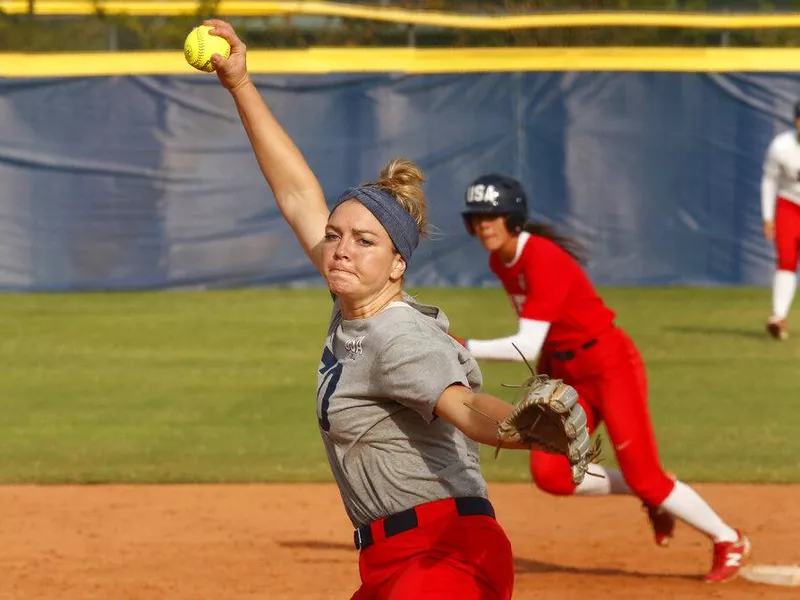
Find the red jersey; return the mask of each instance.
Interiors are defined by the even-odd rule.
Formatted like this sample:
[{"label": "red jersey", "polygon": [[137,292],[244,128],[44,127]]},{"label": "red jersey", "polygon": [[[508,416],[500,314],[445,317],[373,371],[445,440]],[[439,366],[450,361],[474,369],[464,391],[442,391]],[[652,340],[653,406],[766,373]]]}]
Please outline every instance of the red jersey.
[{"label": "red jersey", "polygon": [[570,348],[593,339],[613,326],[615,313],[604,304],[580,264],[556,243],[543,237],[522,233],[520,243],[525,245],[513,263],[505,265],[495,252],[490,255],[489,266],[500,280],[520,318],[551,323],[544,346],[553,348]]}]

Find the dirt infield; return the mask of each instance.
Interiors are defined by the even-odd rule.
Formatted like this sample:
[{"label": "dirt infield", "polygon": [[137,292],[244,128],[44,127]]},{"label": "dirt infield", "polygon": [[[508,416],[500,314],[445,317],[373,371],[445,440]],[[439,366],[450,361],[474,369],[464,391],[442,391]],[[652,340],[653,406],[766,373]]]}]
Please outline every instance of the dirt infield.
[{"label": "dirt infield", "polygon": [[[241,599],[300,600],[348,598],[358,585],[357,554],[350,542],[352,533],[333,485],[275,485],[161,486],[0,487],[0,600],[47,600]],[[711,561],[709,542],[686,526],[679,526],[675,543],[666,550],[653,546],[646,518],[633,498],[578,499],[549,497],[526,485],[492,485],[491,498],[515,548],[517,578],[515,598],[731,598],[797,598],[800,590],[760,585],[740,580],[712,587],[698,580]],[[754,545],[753,563],[800,564],[798,536],[800,486],[703,485],[697,487],[727,519],[748,532]]]}]

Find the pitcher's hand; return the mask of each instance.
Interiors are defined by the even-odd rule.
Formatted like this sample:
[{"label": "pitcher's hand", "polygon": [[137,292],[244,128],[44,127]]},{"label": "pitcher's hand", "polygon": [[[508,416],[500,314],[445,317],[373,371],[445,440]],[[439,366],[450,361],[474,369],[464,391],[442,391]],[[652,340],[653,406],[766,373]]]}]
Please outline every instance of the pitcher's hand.
[{"label": "pitcher's hand", "polygon": [[224,21],[217,19],[208,19],[203,24],[213,27],[208,34],[220,36],[230,44],[231,49],[230,56],[226,59],[218,54],[214,54],[211,59],[216,71],[217,76],[224,87],[232,92],[249,81],[249,76],[246,63],[246,46],[239,38],[231,25]]}]

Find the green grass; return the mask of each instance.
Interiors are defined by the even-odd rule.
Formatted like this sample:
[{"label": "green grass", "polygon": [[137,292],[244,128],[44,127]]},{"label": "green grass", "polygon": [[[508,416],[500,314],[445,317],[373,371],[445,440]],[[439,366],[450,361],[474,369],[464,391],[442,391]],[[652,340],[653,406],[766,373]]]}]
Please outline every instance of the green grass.
[{"label": "green grass", "polygon": [[[314,397],[317,365],[331,304],[325,290],[250,290],[246,291],[55,295],[0,295],[0,361],[0,483],[112,482],[329,481],[330,477],[316,425]],[[651,406],[664,466],[690,481],[800,482],[800,343],[775,343],[763,334],[763,322],[770,303],[766,289],[613,289],[602,291],[645,357],[650,380]],[[478,337],[511,334],[516,322],[501,290],[414,290],[420,301],[440,304],[449,314],[455,333]],[[526,452],[503,451],[495,461],[488,450],[483,462],[487,477],[494,480],[527,481]],[[485,390],[511,400],[511,395],[499,383],[519,381],[527,373],[520,364],[484,363]]]}]

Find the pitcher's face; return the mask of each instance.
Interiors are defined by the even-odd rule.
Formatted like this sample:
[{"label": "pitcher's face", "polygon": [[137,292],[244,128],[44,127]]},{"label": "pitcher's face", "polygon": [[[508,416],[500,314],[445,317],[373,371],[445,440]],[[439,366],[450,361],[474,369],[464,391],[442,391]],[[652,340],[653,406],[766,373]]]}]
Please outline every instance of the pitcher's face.
[{"label": "pitcher's face", "polygon": [[329,217],[323,244],[323,274],[332,293],[348,300],[353,301],[373,297],[388,286],[401,280],[407,264],[395,249],[392,241],[387,232],[375,216],[357,200],[351,199],[339,205]]}]

